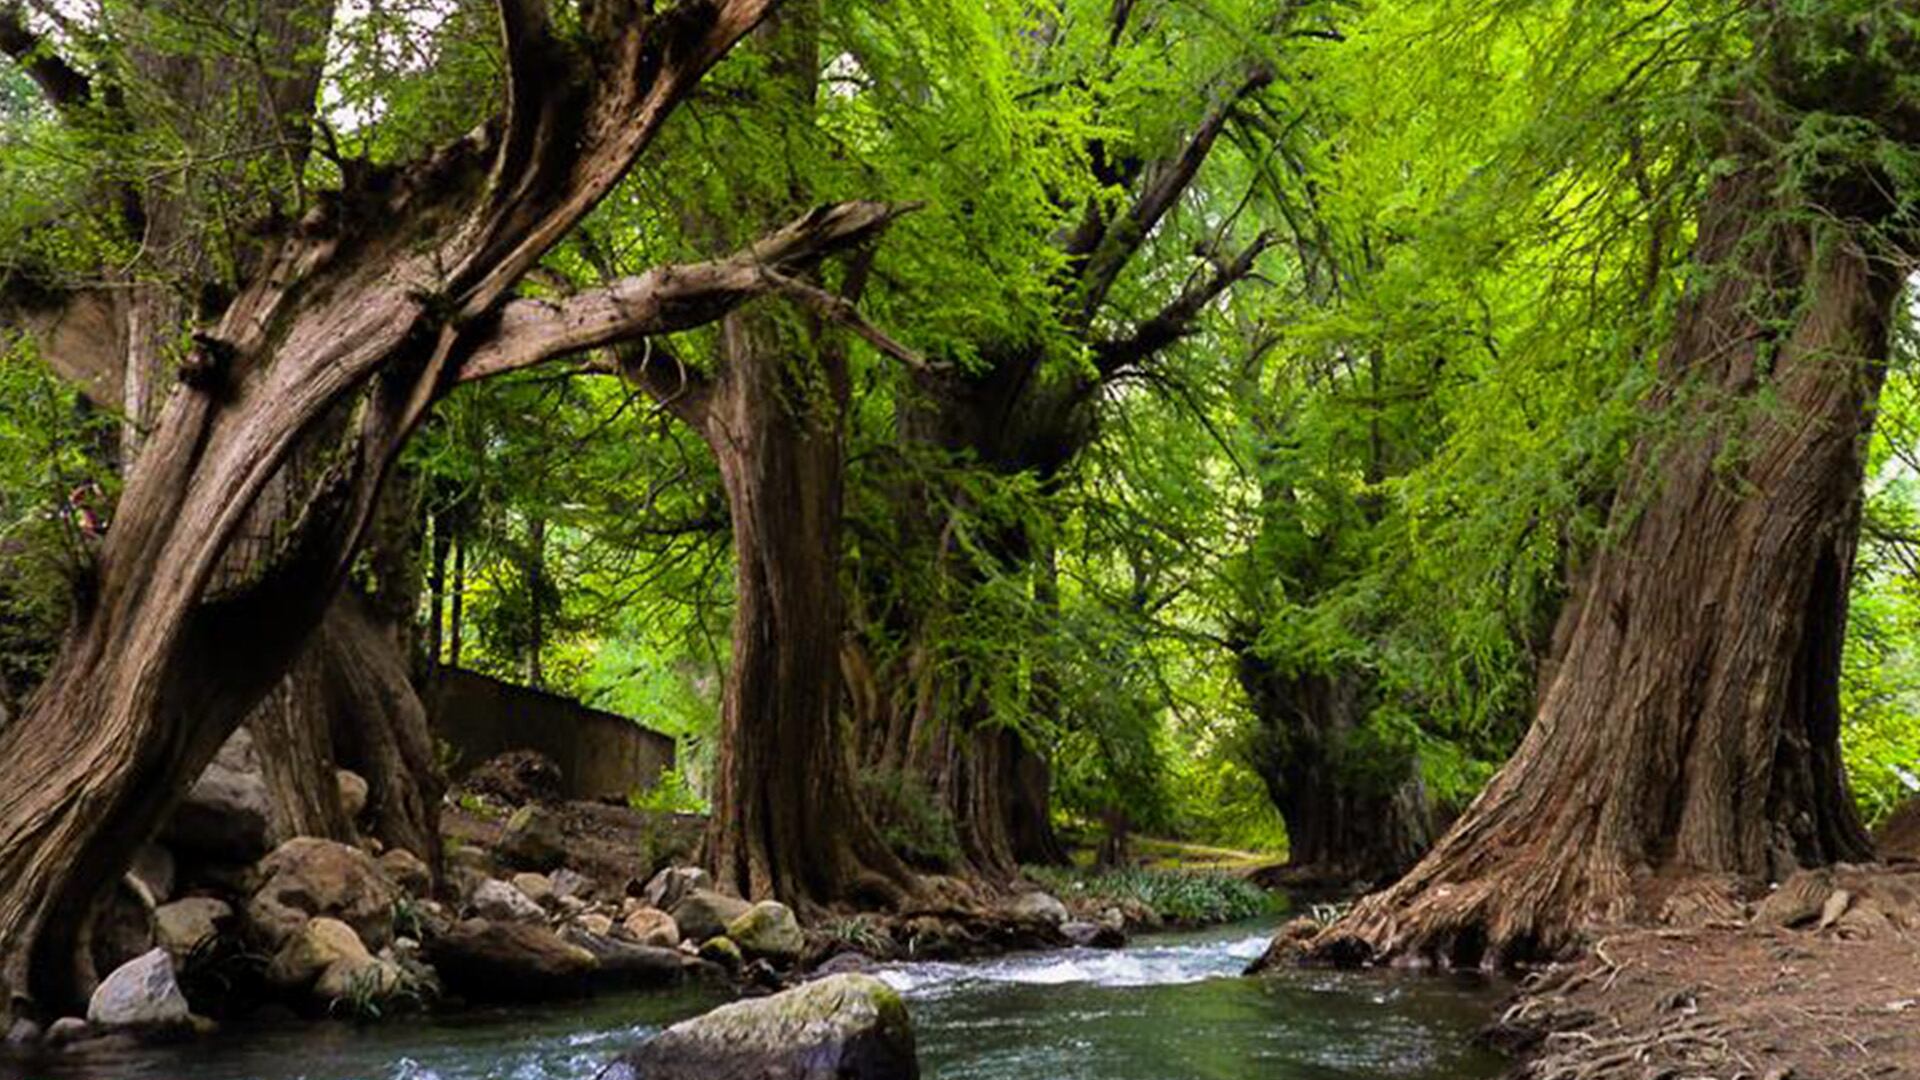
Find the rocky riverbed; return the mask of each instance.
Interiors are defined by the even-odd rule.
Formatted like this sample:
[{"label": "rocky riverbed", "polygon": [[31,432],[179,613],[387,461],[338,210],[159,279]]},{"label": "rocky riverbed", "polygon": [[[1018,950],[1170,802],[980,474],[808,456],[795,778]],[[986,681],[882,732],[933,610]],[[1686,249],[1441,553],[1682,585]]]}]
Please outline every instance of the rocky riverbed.
[{"label": "rocky riverbed", "polygon": [[[855,970],[902,957],[955,958],[1070,944],[1114,946],[1157,916],[1137,906],[1063,902],[1038,890],[982,895],[958,880],[934,881],[926,904],[906,912],[852,916],[805,927],[784,904],[746,902],[717,889],[702,871],[684,865],[699,836],[699,820],[553,797],[546,764],[513,754],[449,800],[444,817],[446,854],[441,874],[416,854],[362,836],[355,842],[280,834],[244,729],[230,741],[154,844],[145,849],[92,930],[99,985],[83,1015],[45,1015],[20,1019],[4,1037],[14,1057],[45,1057],[99,1041],[150,1043],[207,1037],[224,1024],[302,1017],[374,1021],[405,1013],[571,999],[630,990],[709,986],[726,993],[767,993],[785,988],[812,969]],[[365,782],[342,771],[341,796],[352,817],[365,805]]]}]

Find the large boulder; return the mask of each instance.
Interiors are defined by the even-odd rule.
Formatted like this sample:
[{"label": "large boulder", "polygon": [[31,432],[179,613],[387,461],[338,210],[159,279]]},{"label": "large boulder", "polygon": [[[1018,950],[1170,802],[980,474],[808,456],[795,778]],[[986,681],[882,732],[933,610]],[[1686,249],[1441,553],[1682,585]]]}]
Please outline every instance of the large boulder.
[{"label": "large boulder", "polygon": [[176,981],[172,961],[164,949],[156,948],[116,968],[95,990],[89,1002],[87,1020],[97,1027],[154,1030],[182,1029],[190,1024],[189,1006]]},{"label": "large boulder", "polygon": [[255,872],[261,883],[247,904],[248,923],[257,939],[275,950],[312,917],[327,916],[347,923],[370,948],[379,949],[392,938],[393,909],[402,892],[383,875],[372,857],[358,848],[319,838],[301,837],[287,841],[260,863]]},{"label": "large boulder", "polygon": [[156,942],[177,960],[190,954],[205,940],[217,936],[234,915],[232,907],[223,900],[211,897],[198,896],[185,898],[164,905],[155,910],[154,921]]},{"label": "large boulder", "polygon": [[676,949],[642,945],[591,932],[581,925],[567,928],[562,936],[564,940],[591,953],[597,964],[592,978],[596,986],[612,989],[652,988],[677,984],[687,976],[689,965],[698,963]]},{"label": "large boulder", "polygon": [[340,803],[346,818],[350,821],[357,821],[367,807],[370,791],[368,781],[357,773],[346,769],[337,769],[335,774]]},{"label": "large boulder", "polygon": [[542,923],[545,919],[545,912],[532,898],[514,885],[495,879],[488,879],[475,889],[470,901],[473,913],[482,918],[499,922],[517,922]]},{"label": "large boulder", "polygon": [[796,961],[805,949],[805,938],[797,919],[789,907],[774,901],[764,901],[754,905],[728,924],[725,932],[741,949],[745,955],[783,962]]},{"label": "large boulder", "polygon": [[553,906],[558,900],[552,880],[546,875],[534,872],[523,871],[515,874],[509,879],[511,884],[528,898],[543,908]]},{"label": "large boulder", "polygon": [[238,728],[195,782],[162,833],[169,846],[215,862],[250,863],[270,851],[276,839],[273,824],[273,805],[267,781],[256,757],[250,731]]},{"label": "large boulder", "polygon": [[598,964],[592,952],[563,940],[545,926],[468,919],[428,943],[425,953],[449,990],[473,1001],[527,1001],[575,995],[589,990]]},{"label": "large boulder", "polygon": [[597,891],[597,883],[591,878],[568,868],[561,868],[548,877],[555,899],[564,899],[570,897],[587,900]]},{"label": "large boulder", "polygon": [[690,892],[669,910],[683,940],[698,942],[725,934],[728,926],[750,910],[751,905],[744,901],[715,891],[702,889]]},{"label": "large boulder", "polygon": [[1087,921],[1070,921],[1060,926],[1061,932],[1070,943],[1078,947],[1101,949],[1116,949],[1124,947],[1128,941],[1125,931],[1110,924]]},{"label": "large boulder", "polygon": [[1004,909],[1007,915],[1017,920],[1044,922],[1057,927],[1069,921],[1070,913],[1063,903],[1051,895],[1042,891],[1029,891],[1015,896],[1007,902]]},{"label": "large boulder", "polygon": [[373,958],[364,943],[350,926],[336,919],[322,917],[310,920],[287,939],[268,965],[265,975],[270,984],[283,989],[306,989],[329,967],[343,962],[351,966],[363,965]]},{"label": "large boulder", "polygon": [[1320,921],[1309,916],[1298,916],[1281,926],[1261,956],[1244,968],[1243,975],[1255,975],[1289,966],[1293,961],[1307,954],[1311,943],[1325,928]]},{"label": "large boulder", "polygon": [[660,871],[651,878],[643,888],[642,897],[648,906],[669,912],[692,892],[712,889],[712,881],[706,870],[696,867],[673,866]]},{"label": "large boulder", "polygon": [[872,976],[843,973],[765,998],[731,1004],[675,1026],[613,1062],[600,1080],[917,1080],[919,1074],[912,1025],[904,1003],[893,989]]},{"label": "large boulder", "polygon": [[364,961],[340,962],[327,967],[315,982],[312,989],[313,1000],[323,1006],[331,1007],[341,1003],[355,1003],[363,1001],[387,1002],[406,988],[409,980],[406,972],[399,964],[380,957],[369,957]]},{"label": "large boulder", "polygon": [[404,988],[408,979],[399,964],[371,955],[352,928],[336,919],[314,918],[286,941],[267,967],[266,976],[269,983],[284,990],[309,993],[318,1006],[331,1007],[343,1002],[355,1003],[387,1000]]},{"label": "large boulder", "polygon": [[521,869],[537,871],[549,871],[557,868],[565,861],[567,853],[564,832],[559,814],[549,807],[535,803],[520,807],[511,815],[503,828],[496,850],[501,859],[509,865]]}]

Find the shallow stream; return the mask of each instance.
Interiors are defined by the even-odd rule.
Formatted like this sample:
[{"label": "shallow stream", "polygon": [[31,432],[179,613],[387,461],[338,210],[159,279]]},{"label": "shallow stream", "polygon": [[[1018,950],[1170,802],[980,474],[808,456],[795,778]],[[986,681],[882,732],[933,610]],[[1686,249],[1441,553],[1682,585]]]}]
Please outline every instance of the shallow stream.
[{"label": "shallow stream", "polygon": [[[1480,1080],[1500,1074],[1502,1059],[1471,1047],[1470,1036],[1489,1018],[1501,989],[1479,980],[1374,973],[1292,972],[1256,981],[1237,974],[1264,947],[1270,928],[1243,924],[1209,931],[1148,937],[1117,953],[1069,949],[966,964],[912,964],[886,969],[882,975],[906,995],[916,1025],[925,1080]],[[329,1024],[234,1030],[199,1045],[115,1054],[68,1054],[34,1064],[0,1059],[0,1079],[39,1080],[589,1080],[613,1054],[659,1028],[717,1003],[711,996],[654,994],[361,1026]]]}]

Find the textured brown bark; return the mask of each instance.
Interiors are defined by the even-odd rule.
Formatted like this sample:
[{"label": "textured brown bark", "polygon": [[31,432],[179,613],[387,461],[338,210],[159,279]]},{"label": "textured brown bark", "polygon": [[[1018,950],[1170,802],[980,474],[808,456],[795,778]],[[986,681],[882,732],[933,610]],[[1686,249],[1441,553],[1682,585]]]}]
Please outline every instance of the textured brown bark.
[{"label": "textured brown bark", "polygon": [[[360,560],[371,582],[371,596],[351,586],[340,593],[286,677],[247,719],[274,799],[280,833],[355,841],[363,831],[391,847],[404,847],[438,868],[438,809],[446,784],[439,771],[425,708],[410,679],[412,618],[419,605],[419,573],[414,554],[421,541],[412,495],[416,487],[403,475],[386,484]],[[359,821],[348,820],[340,801],[336,769],[351,769],[369,783],[368,801]]]},{"label": "textured brown bark", "polygon": [[[1868,857],[1871,849],[1853,808],[1839,758],[1837,676],[1860,501],[1863,452],[1888,353],[1892,310],[1911,260],[1902,238],[1880,233],[1891,212],[1870,177],[1857,175],[1817,191],[1795,191],[1759,138],[1732,146],[1739,166],[1717,181],[1702,208],[1696,263],[1705,270],[1678,318],[1651,407],[1678,422],[1642,438],[1612,517],[1619,541],[1597,554],[1537,718],[1514,757],[1426,859],[1394,887],[1367,899],[1316,943],[1329,959],[1405,956],[1494,965],[1570,950],[1594,927],[1651,914],[1635,909],[1641,886],[1656,878],[1696,874],[1779,877],[1796,866]],[[1785,120],[1750,102],[1740,117],[1744,131],[1778,131]]]},{"label": "textured brown bark", "polygon": [[839,647],[842,605],[837,581],[847,388],[844,359],[828,355],[822,364],[826,390],[810,385],[775,324],[742,314],[723,322],[721,369],[700,424],[717,458],[729,505],[737,560],[732,652],[724,694],[707,860],[718,878],[748,897],[776,897],[805,907],[843,900],[897,904],[911,886],[911,874],[880,838],[855,795],[851,744],[840,711]]},{"label": "textured brown bark", "polygon": [[339,797],[329,704],[323,664],[319,662],[318,638],[304,650],[292,669],[243,722],[254,736],[254,747],[272,798],[276,831],[282,836],[315,836],[351,843],[358,834]]},{"label": "textured brown bark", "polygon": [[492,348],[486,371],[709,320],[753,293],[753,279],[715,295],[703,270],[690,304],[645,302],[689,284],[675,277],[634,284],[618,298],[626,317],[603,321],[597,334],[551,332],[579,304],[605,306],[607,294],[518,307],[508,294],[517,279],[615,185],[706,70],[764,16],[772,0],[722,0],[682,5],[655,17],[617,3],[599,5],[584,32],[597,38],[596,65],[576,64],[549,35],[540,4],[502,0],[510,85],[505,119],[454,147],[368,187],[352,189],[294,229],[266,239],[260,264],[193,356],[194,385],[174,385],[133,470],[67,641],[40,693],[0,735],[0,980],[11,1011],[69,1011],[85,999],[91,978],[73,911],[89,911],[223,740],[289,670],[343,579],[391,461],[434,398],[468,373],[463,365]]},{"label": "textured brown bark", "polygon": [[1416,762],[1410,755],[1398,760],[1377,760],[1377,748],[1352,748],[1347,743],[1364,725],[1364,703],[1358,680],[1317,673],[1288,677],[1249,649],[1242,649],[1237,660],[1237,675],[1256,718],[1251,761],[1287,827],[1289,861],[1270,877],[1275,884],[1344,886],[1357,882],[1372,885],[1389,881],[1413,865],[1433,841],[1433,823]]},{"label": "textured brown bark", "polygon": [[438,871],[441,851],[438,813],[446,783],[440,770],[425,706],[409,678],[409,665],[392,626],[373,613],[372,606],[356,594],[346,591],[335,601],[309,651],[321,683],[329,732],[337,763],[358,773],[368,782],[368,803],[361,820],[365,830],[389,848],[407,849]]}]

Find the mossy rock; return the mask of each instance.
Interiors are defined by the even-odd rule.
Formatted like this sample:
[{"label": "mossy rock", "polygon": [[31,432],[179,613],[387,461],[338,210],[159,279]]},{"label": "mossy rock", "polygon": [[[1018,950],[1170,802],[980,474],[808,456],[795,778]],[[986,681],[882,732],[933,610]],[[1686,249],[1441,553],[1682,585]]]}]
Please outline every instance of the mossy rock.
[{"label": "mossy rock", "polygon": [[897,992],[879,979],[861,974],[841,974],[768,997],[728,1005],[675,1026],[617,1060],[602,1075],[603,1080],[763,1080],[769,1076],[788,1080],[917,1080],[919,1075],[914,1035],[906,1005]]},{"label": "mossy rock", "polygon": [[724,936],[718,936],[709,939],[700,945],[698,953],[700,958],[721,965],[731,971],[738,971],[744,964],[744,957],[741,949],[735,942]]},{"label": "mossy rock", "polygon": [[805,949],[805,938],[795,915],[786,905],[770,900],[756,904],[727,925],[726,936],[734,941],[746,955],[786,962],[797,960]]}]

